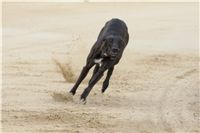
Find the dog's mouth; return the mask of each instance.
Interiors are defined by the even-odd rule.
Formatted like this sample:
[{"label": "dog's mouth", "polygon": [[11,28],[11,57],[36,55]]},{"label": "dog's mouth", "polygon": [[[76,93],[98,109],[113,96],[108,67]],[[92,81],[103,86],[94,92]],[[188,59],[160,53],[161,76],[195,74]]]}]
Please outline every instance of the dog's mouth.
[{"label": "dog's mouth", "polygon": [[103,57],[107,57],[111,59],[112,60],[114,60],[117,56],[117,54],[111,53],[103,53]]},{"label": "dog's mouth", "polygon": [[110,58],[112,60],[114,60],[115,59],[117,55],[111,55]]}]

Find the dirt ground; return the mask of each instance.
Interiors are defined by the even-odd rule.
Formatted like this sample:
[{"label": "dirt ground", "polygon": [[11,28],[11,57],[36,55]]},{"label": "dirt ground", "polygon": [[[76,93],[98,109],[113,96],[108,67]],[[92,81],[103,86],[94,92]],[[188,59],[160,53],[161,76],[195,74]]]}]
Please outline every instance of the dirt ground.
[{"label": "dirt ground", "polygon": [[[2,101],[2,128],[3,132],[15,132],[25,133],[33,132],[35,133],[42,132],[88,133],[199,133],[199,79],[198,75],[199,71],[198,42],[198,3],[92,3],[75,3],[3,3],[3,78]],[[88,97],[86,105],[79,104],[79,99],[80,95],[90,79],[91,72],[80,86],[76,95],[72,98],[67,93],[73,85],[85,63],[86,57],[91,47],[94,43],[100,30],[107,21],[115,17],[123,19],[129,27],[130,41],[119,64],[115,68],[109,87],[105,94],[101,94],[101,87],[103,79],[95,86]]]}]

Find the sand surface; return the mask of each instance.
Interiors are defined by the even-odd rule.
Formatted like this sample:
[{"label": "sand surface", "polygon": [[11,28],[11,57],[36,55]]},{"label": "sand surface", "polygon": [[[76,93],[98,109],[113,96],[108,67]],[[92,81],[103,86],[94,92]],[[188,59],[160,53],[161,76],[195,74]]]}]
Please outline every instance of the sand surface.
[{"label": "sand surface", "polygon": [[[3,132],[17,132],[24,133],[53,132],[58,133],[62,132],[69,133],[165,133],[198,133],[199,107],[199,96],[198,92],[199,86],[198,71],[199,73],[198,40],[198,5],[194,3],[140,3],[102,4],[94,3],[92,4],[70,3],[3,3],[3,67],[2,116]],[[86,105],[79,104],[79,99],[80,95],[90,79],[91,72],[80,86],[76,94],[73,98],[67,93],[73,85],[85,63],[86,57],[91,47],[94,43],[100,30],[107,21],[115,17],[123,19],[129,27],[130,41],[119,64],[115,68],[109,87],[105,94],[101,94],[101,87],[103,79],[95,86],[88,97]]]}]

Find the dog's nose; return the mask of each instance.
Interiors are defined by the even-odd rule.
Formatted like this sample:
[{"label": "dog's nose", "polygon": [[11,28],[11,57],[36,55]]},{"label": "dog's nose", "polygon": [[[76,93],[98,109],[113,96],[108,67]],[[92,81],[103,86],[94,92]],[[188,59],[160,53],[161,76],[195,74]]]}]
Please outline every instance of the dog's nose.
[{"label": "dog's nose", "polygon": [[117,48],[112,48],[112,52],[114,53],[118,53],[119,49]]}]

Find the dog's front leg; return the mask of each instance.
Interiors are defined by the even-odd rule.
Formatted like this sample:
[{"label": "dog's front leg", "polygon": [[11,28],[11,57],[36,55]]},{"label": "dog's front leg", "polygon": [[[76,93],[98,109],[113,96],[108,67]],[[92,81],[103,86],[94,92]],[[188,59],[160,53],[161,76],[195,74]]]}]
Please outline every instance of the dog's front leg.
[{"label": "dog's front leg", "polygon": [[102,68],[99,68],[97,72],[95,74],[91,79],[89,83],[87,88],[86,88],[82,94],[80,99],[83,101],[87,100],[86,99],[86,98],[95,84],[100,80],[103,75],[103,74],[106,69],[105,67],[100,67]]},{"label": "dog's front leg", "polygon": [[106,78],[103,83],[102,92],[103,94],[107,88],[108,87],[110,78],[114,69],[114,66],[110,68],[109,67]]},{"label": "dog's front leg", "polygon": [[92,79],[97,72],[100,67],[97,63],[93,71],[92,77],[89,82],[90,83]]},{"label": "dog's front leg", "polygon": [[70,91],[70,94],[71,92],[74,96],[78,87],[82,81],[87,75],[91,67],[94,66],[94,63],[87,63],[86,66],[84,66],[78,79],[74,86]]}]

